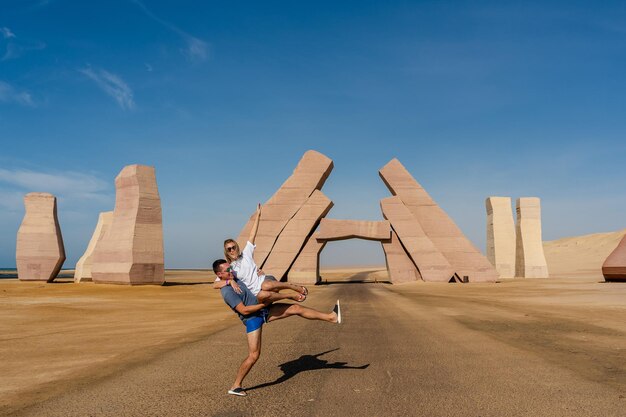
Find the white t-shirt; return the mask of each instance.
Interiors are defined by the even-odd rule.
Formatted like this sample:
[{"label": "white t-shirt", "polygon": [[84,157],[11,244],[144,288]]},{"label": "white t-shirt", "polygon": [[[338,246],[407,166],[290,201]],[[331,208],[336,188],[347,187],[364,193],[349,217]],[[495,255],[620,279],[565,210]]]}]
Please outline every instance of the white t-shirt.
[{"label": "white t-shirt", "polygon": [[248,241],[239,258],[232,262],[231,266],[237,278],[242,281],[255,296],[261,291],[261,285],[266,275],[258,276],[258,268],[254,260],[253,256],[256,245],[255,245]]}]

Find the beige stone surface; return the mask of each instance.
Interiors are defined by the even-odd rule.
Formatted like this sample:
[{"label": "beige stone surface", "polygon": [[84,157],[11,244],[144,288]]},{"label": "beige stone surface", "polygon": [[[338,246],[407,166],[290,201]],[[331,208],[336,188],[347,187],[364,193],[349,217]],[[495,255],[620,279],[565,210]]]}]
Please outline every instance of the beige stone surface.
[{"label": "beige stone surface", "polygon": [[544,254],[542,238],[541,213],[540,199],[535,197],[525,197],[517,199],[516,204],[517,222],[516,231],[516,276],[526,278],[548,278],[549,274],[546,259]]},{"label": "beige stone surface", "polygon": [[[398,160],[394,158],[379,171],[380,177],[394,196],[398,196],[407,207],[421,226],[425,234],[436,248],[442,253],[459,277],[468,276],[470,282],[495,282],[499,276],[493,266],[481,252],[471,243],[454,222],[438,205]],[[403,243],[402,235],[397,233]],[[420,269],[423,277],[425,276],[424,271]]]},{"label": "beige stone surface", "polygon": [[342,240],[354,238],[359,238],[369,240],[390,240],[391,227],[389,221],[365,221],[351,220],[331,219],[323,218],[320,223],[318,239],[326,240],[330,241],[335,240]]},{"label": "beige stone surface", "polygon": [[602,264],[602,273],[606,281],[626,281],[626,236],[620,240],[620,241],[615,249],[610,254]]},{"label": "beige stone surface", "polygon": [[93,253],[97,244],[102,238],[108,230],[112,222],[113,216],[113,211],[100,213],[96,227],[93,233],[87,248],[83,255],[76,264],[75,269],[74,282],[78,283],[82,281],[91,281],[92,277],[91,270],[93,257]]},{"label": "beige stone surface", "polygon": [[392,229],[390,239],[381,242],[384,251],[389,280],[395,284],[421,280],[422,278],[417,268],[403,247],[396,233]]},{"label": "beige stone surface", "polygon": [[[283,229],[316,189],[320,190],[333,168],[333,161],[319,152],[309,150],[303,156],[291,175],[268,201],[262,206],[262,213],[255,242],[256,246],[254,256],[256,264],[264,267],[264,263],[270,253]],[[254,213],[240,233],[237,240],[241,248],[245,247],[254,219]]]},{"label": "beige stone surface", "polygon": [[303,284],[315,284],[320,282],[320,271],[319,262],[320,254],[328,241],[322,240],[317,240],[318,232],[316,232],[308,238],[303,248],[289,270],[288,275],[288,280],[291,282],[295,282]]},{"label": "beige stone surface", "polygon": [[57,216],[57,208],[56,197],[51,194],[34,192],[28,194],[24,197],[25,215],[18,230],[16,246],[16,265],[19,279],[23,281],[43,281],[52,282],[59,272],[66,258],[61,231]]},{"label": "beige stone surface", "polygon": [[[424,281],[439,282],[447,282],[454,277],[455,273],[454,269],[441,252],[437,249],[421,227],[408,208],[399,197],[390,197],[381,200],[380,204],[384,219],[388,220],[403,246],[417,268],[421,276]],[[394,261],[398,263],[397,257]]]},{"label": "beige stone surface", "polygon": [[496,269],[501,278],[515,278],[515,273],[516,244],[515,225],[513,218],[511,197],[490,197],[486,199],[487,221],[487,258]]},{"label": "beige stone surface", "polygon": [[136,284],[162,284],[164,280],[164,264],[162,218],[161,206],[154,167],[140,165],[130,165],[123,168],[115,180],[116,190],[116,200],[112,223],[108,231],[95,248],[92,263],[92,278],[95,283]]},{"label": "beige stone surface", "polygon": [[263,269],[266,273],[274,276],[280,280],[288,271],[291,265],[298,255],[306,240],[313,232],[319,223],[321,218],[329,212],[333,205],[332,201],[319,190],[315,190],[312,194],[283,229],[265,263]]}]

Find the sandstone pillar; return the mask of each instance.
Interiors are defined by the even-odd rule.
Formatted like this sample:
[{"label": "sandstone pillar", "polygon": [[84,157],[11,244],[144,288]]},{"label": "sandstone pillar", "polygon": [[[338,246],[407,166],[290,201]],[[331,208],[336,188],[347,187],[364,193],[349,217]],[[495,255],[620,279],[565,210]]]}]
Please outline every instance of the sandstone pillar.
[{"label": "sandstone pillar", "polygon": [[[465,236],[455,223],[438,205],[397,159],[393,159],[379,171],[379,175],[393,195],[401,199],[421,226],[425,234],[436,248],[442,253],[459,277],[469,276],[469,282],[495,282],[498,277],[496,270],[491,264]],[[405,243],[399,231],[394,227],[403,244]],[[421,276],[426,279],[424,271],[420,268]]]},{"label": "sandstone pillar", "polygon": [[92,281],[92,275],[91,271],[92,267],[93,253],[98,243],[109,229],[113,218],[113,211],[100,213],[96,227],[93,233],[87,248],[82,257],[78,261],[75,268],[74,282],[78,283],[82,281]]},{"label": "sandstone pillar", "polygon": [[320,253],[325,246],[327,241],[315,239],[319,235],[316,233],[309,237],[302,250],[292,265],[288,273],[288,278],[290,282],[294,282],[302,284],[315,284],[320,282],[319,261]]},{"label": "sandstone pillar", "polygon": [[487,258],[496,269],[499,274],[500,278],[515,278],[515,273],[516,243],[515,226],[513,218],[511,201],[511,197],[490,197],[486,199],[487,221]]},{"label": "sandstone pillar", "polygon": [[621,239],[618,245],[611,254],[607,257],[602,266],[602,271],[605,281],[626,281],[626,236]]},{"label": "sandstone pillar", "polygon": [[387,269],[389,276],[389,280],[394,284],[422,280],[420,273],[400,242],[396,233],[392,229],[391,234],[391,238],[386,241],[381,242],[385,255]]},{"label": "sandstone pillar", "polygon": [[535,197],[517,198],[516,205],[517,219],[516,272],[516,277],[531,278],[548,278],[549,274],[543,248],[541,222],[541,214],[540,199]]},{"label": "sandstone pillar", "polygon": [[57,208],[56,197],[48,193],[29,193],[24,197],[25,209],[25,215],[17,233],[16,254],[16,259],[18,278],[24,281],[43,281],[52,282],[58,274],[66,258],[61,231],[57,216]]},{"label": "sandstone pillar", "polygon": [[95,283],[136,284],[162,284],[164,280],[164,260],[161,204],[157,186],[154,167],[140,165],[131,165],[123,168],[115,180],[116,190],[116,203],[110,228],[97,245],[94,251],[92,265],[92,278]]}]

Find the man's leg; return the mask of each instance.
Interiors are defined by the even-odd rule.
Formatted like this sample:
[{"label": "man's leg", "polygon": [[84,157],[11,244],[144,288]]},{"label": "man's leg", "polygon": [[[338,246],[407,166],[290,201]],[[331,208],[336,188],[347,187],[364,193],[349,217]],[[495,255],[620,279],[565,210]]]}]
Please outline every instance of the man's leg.
[{"label": "man's leg", "polygon": [[338,323],[338,314],[334,311],[327,313],[323,313],[314,309],[295,304],[286,304],[281,303],[277,304],[272,304],[269,308],[268,322],[285,318],[292,316],[299,316],[311,320],[319,320],[334,323]]},{"label": "man's leg", "polygon": [[261,351],[262,327],[258,328],[260,329],[247,333],[248,348],[249,352],[247,358],[242,363],[237,373],[236,379],[231,389],[240,388],[244,379],[260,356]]}]

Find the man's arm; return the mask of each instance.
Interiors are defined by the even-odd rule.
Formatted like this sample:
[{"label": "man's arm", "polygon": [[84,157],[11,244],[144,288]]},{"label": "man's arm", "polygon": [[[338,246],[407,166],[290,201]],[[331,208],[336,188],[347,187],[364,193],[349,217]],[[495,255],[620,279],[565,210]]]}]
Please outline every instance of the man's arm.
[{"label": "man's arm", "polygon": [[243,302],[240,302],[235,308],[236,311],[243,315],[247,315],[255,313],[266,307],[266,305],[264,304],[258,304],[247,306],[245,306]]},{"label": "man's arm", "polygon": [[261,206],[259,202],[257,206],[256,217],[254,223],[249,236],[248,240],[250,243],[254,244],[258,229],[260,217],[261,215]]},{"label": "man's arm", "polygon": [[216,279],[213,284],[213,288],[216,289],[220,289],[226,286],[230,285],[237,294],[241,294],[243,292],[242,291],[237,283],[233,280],[224,280]]}]

